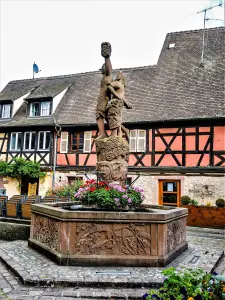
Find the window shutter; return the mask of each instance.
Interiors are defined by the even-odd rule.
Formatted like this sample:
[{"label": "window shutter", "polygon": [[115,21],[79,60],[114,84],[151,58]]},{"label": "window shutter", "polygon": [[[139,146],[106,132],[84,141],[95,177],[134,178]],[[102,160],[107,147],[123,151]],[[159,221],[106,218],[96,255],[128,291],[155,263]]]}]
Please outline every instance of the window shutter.
[{"label": "window shutter", "polygon": [[85,132],[84,133],[84,141],[83,152],[91,152],[91,145],[92,131],[87,131]]},{"label": "window shutter", "polygon": [[146,150],[146,131],[144,130],[138,130],[137,145],[137,152],[145,152]]},{"label": "window shutter", "polygon": [[63,153],[67,153],[68,147],[68,132],[61,132],[61,136],[60,147],[60,152]]},{"label": "window shutter", "polygon": [[136,152],[136,142],[137,134],[137,130],[130,130],[130,138],[129,142],[130,148],[130,152]]}]

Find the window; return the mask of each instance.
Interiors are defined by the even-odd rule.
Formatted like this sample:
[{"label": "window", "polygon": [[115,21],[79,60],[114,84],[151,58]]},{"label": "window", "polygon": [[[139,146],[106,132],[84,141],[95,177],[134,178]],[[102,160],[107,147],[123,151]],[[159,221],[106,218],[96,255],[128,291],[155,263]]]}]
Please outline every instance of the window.
[{"label": "window", "polygon": [[175,47],[175,43],[170,43],[169,45],[169,49],[174,48]]},{"label": "window", "polygon": [[38,103],[31,103],[30,109],[31,107],[30,112],[30,116],[39,116],[40,114],[40,108],[39,110],[40,104]]},{"label": "window", "polygon": [[24,150],[35,150],[35,134],[36,136],[35,132],[26,132],[24,135]]},{"label": "window", "polygon": [[91,152],[91,145],[92,133],[91,131],[87,131],[83,133],[72,133],[71,136],[71,151],[76,151]]},{"label": "window", "polygon": [[6,105],[2,105],[2,118],[10,118],[11,110],[11,105],[9,104],[4,104]]},{"label": "window", "polygon": [[70,185],[74,183],[74,182],[78,180],[83,181],[83,177],[81,176],[70,176],[72,177],[68,176],[68,184]]},{"label": "window", "polygon": [[49,116],[50,114],[50,101],[46,101],[44,102],[35,102],[30,104],[30,116],[34,117],[37,116]]},{"label": "window", "polygon": [[63,153],[67,153],[68,147],[68,132],[61,132],[60,148],[60,152]]},{"label": "window", "polygon": [[50,115],[50,102],[41,102],[41,116],[46,116]]},{"label": "window", "polygon": [[38,135],[38,150],[48,150],[50,145],[50,132],[39,132]]},{"label": "window", "polygon": [[133,182],[132,177],[127,177],[126,180],[126,185],[130,186],[132,182]]},{"label": "window", "polygon": [[22,133],[20,132],[16,132],[18,133],[11,133],[10,148],[10,150],[20,150],[22,143]]},{"label": "window", "polygon": [[130,130],[130,152],[145,152],[146,150],[146,131],[144,130]]},{"label": "window", "polygon": [[83,151],[84,143],[84,133],[72,133],[71,136],[71,149],[69,150],[74,151]]}]

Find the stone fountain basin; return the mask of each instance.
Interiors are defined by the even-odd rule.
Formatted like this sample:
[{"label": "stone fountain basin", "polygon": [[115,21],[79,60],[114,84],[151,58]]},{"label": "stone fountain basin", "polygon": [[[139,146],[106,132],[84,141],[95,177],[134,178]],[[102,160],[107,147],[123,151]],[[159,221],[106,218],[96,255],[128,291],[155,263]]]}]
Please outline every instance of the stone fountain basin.
[{"label": "stone fountain basin", "polygon": [[149,210],[144,212],[130,211],[118,211],[70,210],[69,205],[80,204],[79,203],[55,203],[33,204],[31,208],[32,212],[31,217],[31,229],[29,242],[29,246],[40,251],[61,265],[100,266],[165,266],[187,249],[188,245],[186,239],[186,222],[188,211],[186,208],[168,208],[157,206],[152,206]]}]

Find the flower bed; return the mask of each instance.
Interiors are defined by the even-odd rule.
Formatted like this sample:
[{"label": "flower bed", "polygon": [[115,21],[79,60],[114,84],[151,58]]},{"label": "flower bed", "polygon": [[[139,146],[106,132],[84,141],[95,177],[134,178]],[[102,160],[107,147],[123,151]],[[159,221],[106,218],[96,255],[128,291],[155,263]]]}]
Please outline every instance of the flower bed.
[{"label": "flower bed", "polygon": [[89,205],[95,205],[100,208],[112,209],[113,210],[117,208],[135,208],[139,206],[144,199],[144,192],[141,188],[137,187],[122,187],[119,185],[111,183],[108,183],[101,181],[97,183],[93,178],[92,180],[88,180],[82,185],[80,187],[74,196],[76,200],[80,201],[84,204]]},{"label": "flower bed", "polygon": [[210,228],[214,228],[225,229],[225,221],[224,223],[225,217],[225,207],[215,207],[211,206],[211,207],[204,206],[184,205],[182,207],[188,208],[188,213],[187,224],[188,226],[192,226]]}]

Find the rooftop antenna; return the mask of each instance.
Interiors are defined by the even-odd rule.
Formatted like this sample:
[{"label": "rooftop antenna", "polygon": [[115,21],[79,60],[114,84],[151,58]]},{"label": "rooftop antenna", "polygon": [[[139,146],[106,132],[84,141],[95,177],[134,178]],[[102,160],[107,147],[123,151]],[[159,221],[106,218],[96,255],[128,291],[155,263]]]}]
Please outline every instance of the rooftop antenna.
[{"label": "rooftop antenna", "polygon": [[34,73],[38,73],[42,71],[41,70],[40,71],[37,65],[37,63],[36,65],[34,61],[33,68],[33,80],[34,78]]},{"label": "rooftop antenna", "polygon": [[207,18],[206,19],[206,15],[207,11],[208,11],[216,7],[221,6],[222,8],[222,2],[218,4],[202,10],[197,12],[196,14],[203,13],[204,13],[204,22],[203,37],[202,55],[201,56],[201,65],[203,65],[204,58],[205,44],[205,33],[206,21],[211,20]]}]

